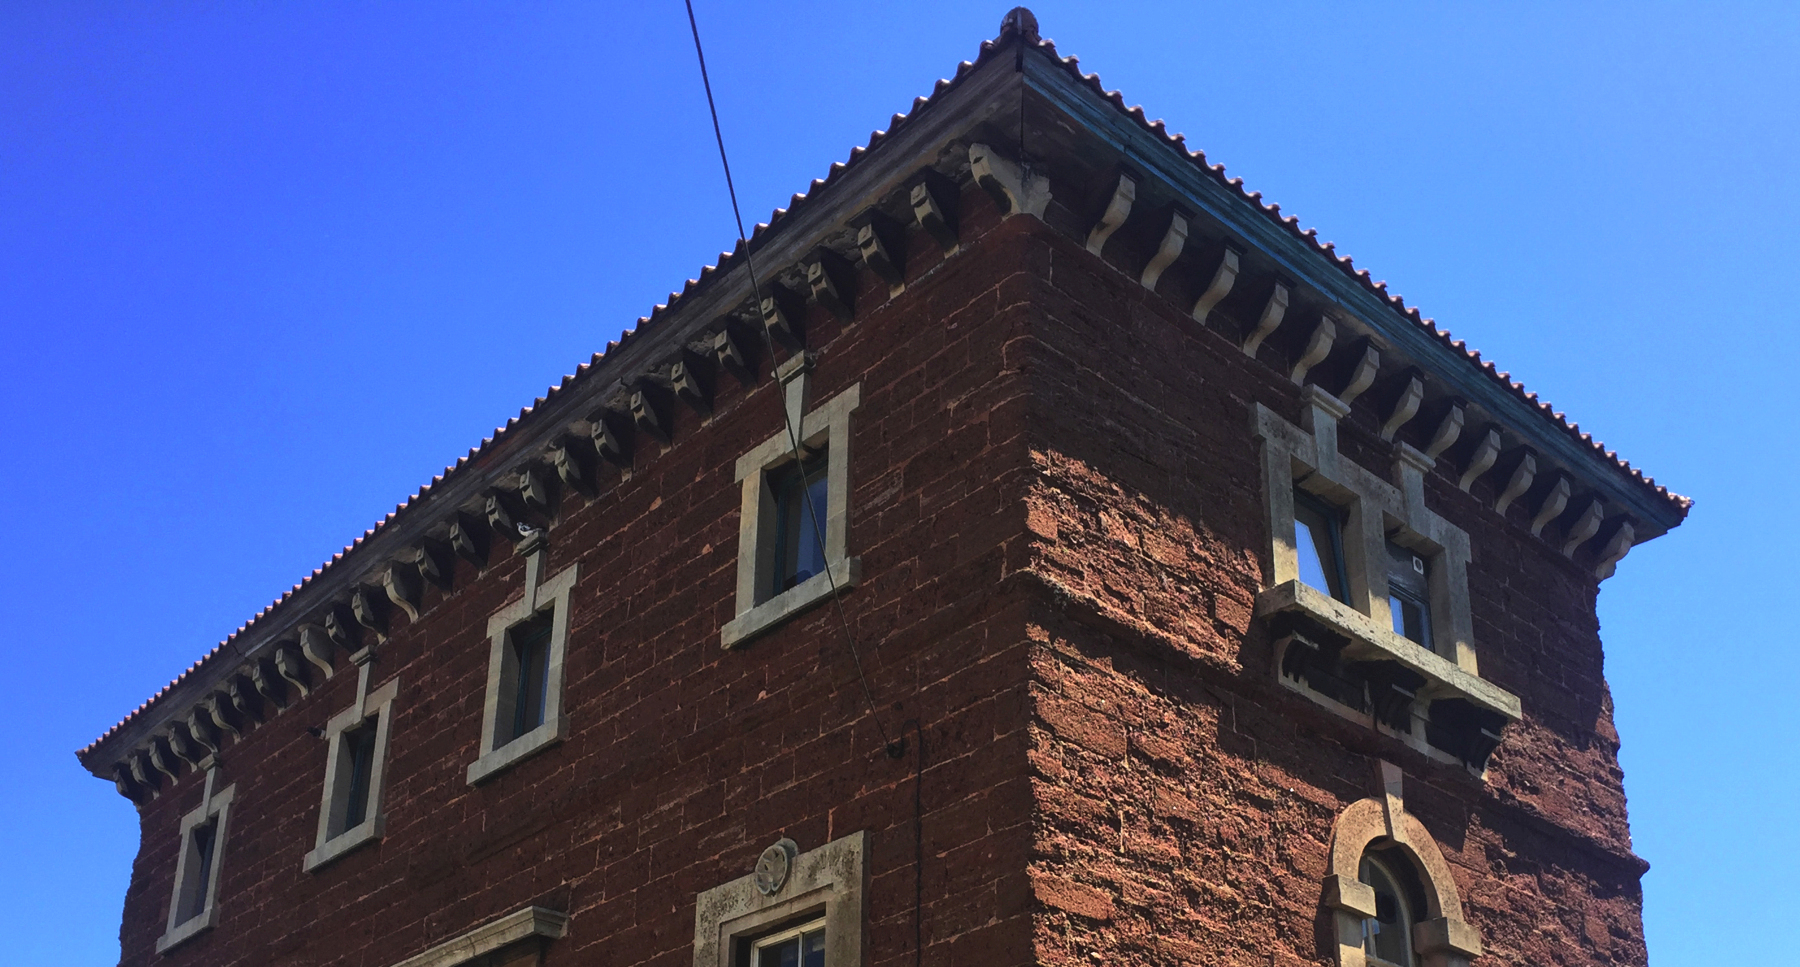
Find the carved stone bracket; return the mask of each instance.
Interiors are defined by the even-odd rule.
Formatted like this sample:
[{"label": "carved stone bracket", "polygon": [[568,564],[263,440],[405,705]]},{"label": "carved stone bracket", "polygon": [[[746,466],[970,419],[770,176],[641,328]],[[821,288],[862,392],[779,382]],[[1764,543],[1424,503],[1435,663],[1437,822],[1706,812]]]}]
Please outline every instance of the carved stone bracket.
[{"label": "carved stone bracket", "polygon": [[1364,342],[1360,356],[1351,371],[1342,390],[1335,395],[1347,407],[1370,388],[1378,375],[1381,358],[1380,352],[1372,343]]},{"label": "carved stone bracket", "polygon": [[394,561],[382,573],[383,588],[389,601],[406,613],[410,622],[418,622],[420,615],[423,593],[422,581],[415,563]]},{"label": "carved stone bracket", "polygon": [[518,498],[530,512],[546,515],[551,514],[554,503],[554,495],[548,478],[541,468],[536,466],[527,466],[519,471],[517,478]]},{"label": "carved stone bracket", "polygon": [[1399,430],[1416,415],[1423,400],[1424,390],[1423,380],[1415,374],[1406,376],[1401,385],[1379,434],[1382,441],[1392,441]]},{"label": "carved stone bracket", "polygon": [[755,380],[753,357],[746,343],[740,340],[729,325],[713,334],[712,341],[714,357],[718,365],[745,385],[753,384]]},{"label": "carved stone bracket", "polygon": [[1170,213],[1168,225],[1157,250],[1142,272],[1140,283],[1147,289],[1154,290],[1163,273],[1184,251],[1189,234],[1191,215],[1178,209],[1173,209]]},{"label": "carved stone bracket", "polygon": [[1466,419],[1465,408],[1458,403],[1453,402],[1446,409],[1424,452],[1427,457],[1435,460],[1445,451],[1455,444],[1460,437]]},{"label": "carved stone bracket", "polygon": [[1088,233],[1085,248],[1094,255],[1100,255],[1106,242],[1128,218],[1136,199],[1136,180],[1131,173],[1120,171],[1103,209]]},{"label": "carved stone bracket", "polygon": [[1030,167],[1005,159],[994,152],[988,145],[977,143],[969,147],[971,173],[976,181],[989,195],[1007,216],[1022,214],[1042,218],[1050,199],[1049,183],[1047,178]]},{"label": "carved stone bracket", "polygon": [[1503,516],[1515,500],[1528,492],[1535,480],[1537,469],[1535,453],[1526,448],[1517,463],[1495,505],[1495,511]]},{"label": "carved stone bracket", "polygon": [[1594,572],[1598,579],[1604,580],[1614,575],[1617,565],[1629,552],[1635,540],[1635,529],[1629,521],[1623,521],[1608,541],[1600,553]]},{"label": "carved stone bracket", "polygon": [[454,580],[454,552],[451,545],[439,540],[427,538],[414,549],[414,566],[421,579],[446,592],[452,588]]},{"label": "carved stone bracket", "polygon": [[667,446],[672,442],[667,411],[661,397],[660,389],[647,382],[642,384],[629,396],[629,408],[635,430],[648,436]]},{"label": "carved stone bracket", "polygon": [[1468,493],[1473,482],[1491,469],[1499,455],[1502,443],[1499,432],[1490,426],[1479,438],[1471,450],[1469,460],[1457,486],[1463,491]]},{"label": "carved stone bracket", "polygon": [[550,450],[551,465],[559,481],[562,485],[591,499],[597,492],[592,471],[592,444],[577,437],[569,436],[561,439]]},{"label": "carved stone bracket", "polygon": [[1571,492],[1571,484],[1567,477],[1559,474],[1546,493],[1530,526],[1530,533],[1534,536],[1540,536],[1543,529],[1549,522],[1562,514],[1566,508]]},{"label": "carved stone bracket", "polygon": [[675,396],[696,413],[703,417],[709,416],[713,409],[713,385],[710,365],[704,357],[684,349],[680,356],[671,365],[670,378]]},{"label": "carved stone bracket", "polygon": [[451,515],[449,545],[454,552],[479,568],[486,566],[489,550],[489,529],[485,520],[475,515],[464,512],[458,512]]},{"label": "carved stone bracket", "polygon": [[1195,320],[1204,323],[1214,307],[1228,295],[1233,287],[1240,270],[1240,253],[1227,244],[1220,261],[1206,289],[1193,306],[1191,314]]},{"label": "carved stone bracket", "polygon": [[[376,634],[378,638],[385,639],[388,633],[389,623],[389,608],[386,594],[366,585],[357,584],[352,586],[349,597],[351,611],[358,625]],[[347,651],[359,650],[358,648],[346,646]]]},{"label": "carved stone bracket", "polygon": [[1572,558],[1578,548],[1597,534],[1604,516],[1604,507],[1602,501],[1597,498],[1590,498],[1567,532],[1565,542],[1560,550],[1565,556]]},{"label": "carved stone bracket", "polygon": [[909,202],[917,222],[939,245],[946,254],[954,252],[959,244],[956,185],[933,168],[925,168],[909,188]]},{"label": "carved stone bracket", "polygon": [[[335,655],[337,643],[325,630],[316,625],[301,626],[299,637],[299,647],[301,655],[310,663],[319,670],[324,677],[329,678],[335,669]],[[351,639],[351,644],[343,647],[352,652],[360,647],[360,634]]]},{"label": "carved stone bracket", "polygon": [[759,309],[764,326],[772,340],[792,352],[801,351],[805,345],[803,304],[791,291],[780,285],[772,283],[764,289],[767,294],[762,300]]},{"label": "carved stone bracket", "polygon": [[815,250],[804,266],[805,275],[812,299],[832,313],[841,322],[847,324],[854,320],[855,295],[856,290],[854,270],[849,262],[832,250],[822,247]]},{"label": "carved stone bracket", "polygon": [[905,259],[906,253],[903,228],[900,223],[879,210],[871,208],[859,216],[856,243],[862,262],[893,290],[903,286],[905,279]]},{"label": "carved stone bracket", "polygon": [[631,468],[633,458],[632,435],[623,418],[609,410],[601,410],[590,416],[591,438],[597,452],[604,461],[624,469]]},{"label": "carved stone bracket", "polygon": [[1299,356],[1290,372],[1290,380],[1297,385],[1304,385],[1306,377],[1313,367],[1323,360],[1329,355],[1336,336],[1336,326],[1330,316],[1324,314],[1315,326]]},{"label": "carved stone bracket", "polygon": [[1244,341],[1242,348],[1247,355],[1254,357],[1264,340],[1280,325],[1289,304],[1289,290],[1287,284],[1277,281],[1256,325]]}]

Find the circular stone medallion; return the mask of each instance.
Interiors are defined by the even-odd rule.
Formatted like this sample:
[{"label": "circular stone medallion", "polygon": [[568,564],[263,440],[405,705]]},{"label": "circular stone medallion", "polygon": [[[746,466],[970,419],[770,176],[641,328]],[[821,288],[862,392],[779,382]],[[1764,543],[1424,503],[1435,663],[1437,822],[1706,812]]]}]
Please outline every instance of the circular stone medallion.
[{"label": "circular stone medallion", "polygon": [[784,839],[769,847],[762,853],[755,866],[753,880],[757,891],[764,896],[771,896],[781,891],[788,879],[794,855],[797,851],[792,841]]}]

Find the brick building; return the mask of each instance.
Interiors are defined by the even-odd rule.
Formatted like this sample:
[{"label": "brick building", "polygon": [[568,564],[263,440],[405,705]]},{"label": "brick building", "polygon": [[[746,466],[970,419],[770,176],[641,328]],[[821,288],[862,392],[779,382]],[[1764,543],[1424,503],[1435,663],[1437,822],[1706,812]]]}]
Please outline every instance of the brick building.
[{"label": "brick building", "polygon": [[1680,523],[1689,504],[1635,471],[1134,108],[1041,40],[1029,13],[1015,11],[980,54],[724,259],[78,755],[138,808],[143,832],[120,927],[124,964],[309,965],[1192,964],[1644,964],[1639,860],[1632,854],[1594,604],[1600,583],[1629,548]]}]

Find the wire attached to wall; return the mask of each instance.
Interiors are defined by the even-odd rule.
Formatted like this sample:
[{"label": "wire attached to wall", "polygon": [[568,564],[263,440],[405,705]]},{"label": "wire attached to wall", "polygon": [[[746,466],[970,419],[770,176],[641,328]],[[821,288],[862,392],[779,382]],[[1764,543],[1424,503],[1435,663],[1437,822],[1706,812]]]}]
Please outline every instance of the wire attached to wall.
[{"label": "wire attached to wall", "polygon": [[[749,239],[746,234],[704,56],[692,0],[684,0],[733,212],[756,306],[758,312],[763,302]],[[841,601],[840,590],[828,560],[823,570],[828,582],[829,591],[857,673],[858,681],[887,754],[893,758],[900,758],[907,752],[904,734],[890,737],[869,687],[857,644]],[[810,488],[803,486],[800,490],[816,540],[822,549],[826,546],[823,528]],[[795,462],[803,462],[804,456],[797,425],[785,402],[781,411]],[[775,358],[775,346],[766,326],[757,326],[762,332],[770,361]]]}]

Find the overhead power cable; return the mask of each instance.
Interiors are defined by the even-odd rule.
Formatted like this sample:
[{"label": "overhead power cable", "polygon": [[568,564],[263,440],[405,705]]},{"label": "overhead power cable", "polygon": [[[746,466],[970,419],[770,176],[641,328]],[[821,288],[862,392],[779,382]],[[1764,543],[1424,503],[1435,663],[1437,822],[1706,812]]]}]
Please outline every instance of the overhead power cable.
[{"label": "overhead power cable", "polygon": [[[731,171],[693,7],[692,0],[684,0],[716,140],[747,271],[749,275],[756,311],[760,313],[763,299],[748,236],[745,229]],[[823,569],[834,606],[854,664],[860,686],[876,728],[889,755],[897,758],[905,753],[904,736],[890,738],[869,687],[857,644],[841,601],[840,589],[832,572],[832,562],[827,558]],[[781,408],[792,455],[797,466],[804,466],[804,455],[797,426],[785,400],[785,389],[776,373],[776,382],[783,395]],[[805,486],[803,478],[800,492],[806,506],[814,537],[823,555],[828,552],[820,517],[809,486]],[[775,345],[766,325],[756,327],[762,331],[771,366],[775,357]]]}]

